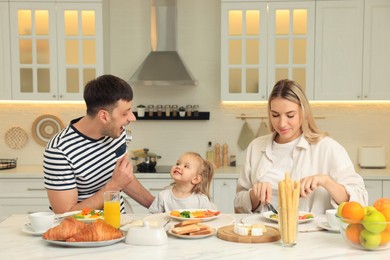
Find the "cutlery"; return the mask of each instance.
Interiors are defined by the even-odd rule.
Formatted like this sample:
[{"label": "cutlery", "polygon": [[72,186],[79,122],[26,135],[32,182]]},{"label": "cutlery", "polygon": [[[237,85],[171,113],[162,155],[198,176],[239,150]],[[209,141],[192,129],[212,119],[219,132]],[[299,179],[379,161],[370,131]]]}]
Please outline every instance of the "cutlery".
[{"label": "cutlery", "polygon": [[126,129],[126,135],[125,140],[127,146],[132,140],[133,139],[131,130],[130,129]]},{"label": "cutlery", "polygon": [[266,204],[267,208],[273,212],[273,213],[278,214],[278,211],[274,208],[272,204],[268,202],[266,202]]}]

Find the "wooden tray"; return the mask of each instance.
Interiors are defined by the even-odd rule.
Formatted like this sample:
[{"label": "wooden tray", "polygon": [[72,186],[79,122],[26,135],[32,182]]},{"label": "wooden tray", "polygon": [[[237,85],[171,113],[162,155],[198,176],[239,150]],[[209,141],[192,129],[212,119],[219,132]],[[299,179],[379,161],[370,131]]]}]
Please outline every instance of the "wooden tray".
[{"label": "wooden tray", "polygon": [[267,226],[266,225],[267,231],[268,232],[263,233],[263,236],[242,236],[235,233],[234,232],[234,225],[228,225],[230,226],[225,226],[218,229],[217,233],[217,237],[223,240],[234,242],[243,243],[263,243],[272,242],[280,240],[280,235],[279,230],[273,227]]}]

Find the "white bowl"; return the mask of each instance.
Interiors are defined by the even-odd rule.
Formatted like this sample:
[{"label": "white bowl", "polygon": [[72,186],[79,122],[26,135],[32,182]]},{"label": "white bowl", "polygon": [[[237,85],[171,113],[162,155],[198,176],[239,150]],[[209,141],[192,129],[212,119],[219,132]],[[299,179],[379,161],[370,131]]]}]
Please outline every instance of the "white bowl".
[{"label": "white bowl", "polygon": [[31,225],[32,229],[36,232],[44,232],[51,228],[54,224],[54,220],[55,214],[52,212],[35,212],[28,215]]}]

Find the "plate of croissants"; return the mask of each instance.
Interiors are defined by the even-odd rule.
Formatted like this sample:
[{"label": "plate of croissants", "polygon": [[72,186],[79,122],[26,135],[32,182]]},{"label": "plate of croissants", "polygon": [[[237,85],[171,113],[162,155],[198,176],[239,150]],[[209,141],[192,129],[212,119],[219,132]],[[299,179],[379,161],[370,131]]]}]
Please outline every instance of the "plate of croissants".
[{"label": "plate of croissants", "polygon": [[78,220],[70,216],[68,216],[58,225],[50,229],[43,234],[42,238],[49,243],[52,244],[70,247],[97,247],[111,245],[119,242],[124,240],[125,238],[121,231],[104,222],[104,220],[98,219],[91,223],[85,223]]}]

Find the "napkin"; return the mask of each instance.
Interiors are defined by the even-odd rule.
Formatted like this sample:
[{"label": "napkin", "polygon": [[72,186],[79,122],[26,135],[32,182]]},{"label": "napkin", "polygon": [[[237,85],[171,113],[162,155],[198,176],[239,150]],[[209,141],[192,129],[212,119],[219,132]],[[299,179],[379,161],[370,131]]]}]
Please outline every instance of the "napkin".
[{"label": "napkin", "polygon": [[238,139],[238,143],[239,147],[243,150],[245,150],[249,144],[255,137],[253,130],[250,128],[249,124],[245,121],[243,125]]}]

